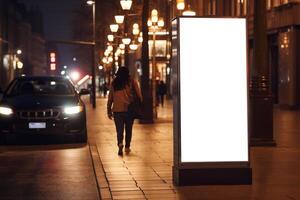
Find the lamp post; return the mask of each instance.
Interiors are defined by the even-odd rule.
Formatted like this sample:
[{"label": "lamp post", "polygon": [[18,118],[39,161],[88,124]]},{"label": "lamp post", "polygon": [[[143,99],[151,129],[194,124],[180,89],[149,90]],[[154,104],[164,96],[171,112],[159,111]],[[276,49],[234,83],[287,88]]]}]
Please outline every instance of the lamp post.
[{"label": "lamp post", "polygon": [[[122,23],[123,25],[125,16],[123,15],[115,15],[115,20],[118,25],[119,25],[120,29],[122,28]],[[119,61],[117,62],[121,64],[120,65],[120,66],[124,66],[123,62],[124,64],[124,58],[125,57],[121,56],[120,62]],[[122,38],[122,36],[116,36],[116,38]],[[116,43],[118,43],[117,41]]]},{"label": "lamp post", "polygon": [[89,0],[86,2],[89,6],[90,4],[92,7],[93,17],[92,15],[93,21],[93,41],[92,56],[93,54],[92,61],[91,69],[92,77],[92,89],[91,93],[92,97],[91,99],[93,108],[96,108],[96,91],[95,76],[96,72],[95,74],[95,57],[96,56],[95,49],[95,41],[96,43],[95,36],[95,1]]},{"label": "lamp post", "polygon": [[[132,6],[132,0],[120,0],[120,2],[123,12],[124,10],[125,15],[125,19],[127,19],[129,9],[130,10]],[[124,38],[126,43],[125,44],[123,40],[122,41],[126,46],[128,45],[129,45],[130,41],[129,40],[130,38],[127,37],[127,21],[124,21]],[[128,69],[129,65],[128,50],[128,48],[129,47],[125,47],[125,67],[127,67]],[[126,45],[126,44],[129,41],[129,43]]]},{"label": "lamp post", "polygon": [[[118,24],[111,24],[110,27],[110,29],[113,34],[112,36],[114,37],[110,37],[110,39],[108,38],[109,41],[113,43],[114,40],[116,35],[114,35],[118,32],[119,26]],[[114,74],[116,70],[115,61],[115,51],[114,44],[112,44],[113,61],[112,67],[113,73]]]},{"label": "lamp post", "polygon": [[155,9],[154,8],[151,12],[151,19],[148,19],[147,25],[151,28],[152,32],[152,43],[153,41],[152,48],[152,94],[153,102],[152,100],[153,106],[153,112],[155,119],[157,116],[156,103],[156,70],[157,72],[156,63],[156,31],[160,28],[164,26],[164,22],[163,19],[158,19],[158,11]]}]

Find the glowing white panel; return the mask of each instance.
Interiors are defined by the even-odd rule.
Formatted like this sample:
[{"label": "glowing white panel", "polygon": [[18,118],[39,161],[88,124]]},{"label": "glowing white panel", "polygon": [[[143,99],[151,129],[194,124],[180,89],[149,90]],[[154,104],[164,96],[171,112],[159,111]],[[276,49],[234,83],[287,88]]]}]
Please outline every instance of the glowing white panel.
[{"label": "glowing white panel", "polygon": [[248,144],[247,99],[246,38],[246,23],[245,19],[196,18],[182,18],[179,20],[180,30],[179,34],[180,44],[180,69],[181,141],[181,162],[241,162],[248,161]]}]

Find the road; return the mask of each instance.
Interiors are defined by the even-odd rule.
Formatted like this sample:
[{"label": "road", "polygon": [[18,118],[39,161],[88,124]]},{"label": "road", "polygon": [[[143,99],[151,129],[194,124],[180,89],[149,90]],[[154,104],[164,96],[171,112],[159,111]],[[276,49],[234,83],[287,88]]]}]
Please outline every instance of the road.
[{"label": "road", "polygon": [[300,163],[299,159],[300,153],[300,126],[299,122],[300,116],[300,111],[292,111],[278,108],[274,108],[274,131],[277,143],[277,147],[251,147],[250,155],[253,172],[253,185],[217,185],[211,186],[207,185],[188,187],[177,187],[172,184],[173,143],[172,138],[172,106],[159,108],[159,120],[154,124],[147,125],[135,123],[131,154],[121,157],[117,155],[116,135],[114,125],[106,116],[105,99],[97,99],[97,109],[93,110],[90,105],[87,107],[88,121],[89,145],[80,145],[76,144],[60,145],[10,146],[0,146],[0,199],[6,200],[33,199],[63,199],[98,200],[101,193],[102,199],[153,199],[157,200],[166,199],[199,200],[225,199],[236,200],[279,200],[300,199],[300,178],[299,169]]},{"label": "road", "polygon": [[7,200],[11,199],[15,200],[26,199],[36,199],[51,200],[55,199],[67,200],[72,199],[77,200],[95,200],[100,199],[100,194],[98,188],[90,147],[88,144],[60,144],[58,145],[53,144],[49,145],[36,145],[28,146],[22,145],[0,146],[0,199]]},{"label": "road", "polygon": [[94,200],[99,198],[89,147],[80,145],[72,145],[48,145],[27,146],[1,147],[0,152],[0,175],[1,179],[0,184],[0,199],[65,199],[89,199]]}]

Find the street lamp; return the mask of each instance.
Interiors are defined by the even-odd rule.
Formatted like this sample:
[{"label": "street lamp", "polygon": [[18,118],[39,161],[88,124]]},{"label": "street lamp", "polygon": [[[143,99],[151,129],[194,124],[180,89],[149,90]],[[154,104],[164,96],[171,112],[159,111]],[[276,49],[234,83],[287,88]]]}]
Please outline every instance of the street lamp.
[{"label": "street lamp", "polygon": [[177,9],[181,11],[184,10],[185,6],[185,4],[184,0],[177,0]]},{"label": "street lamp", "polygon": [[152,42],[152,87],[153,109],[154,116],[156,116],[157,118],[156,101],[156,70],[157,72],[156,63],[156,33],[157,29],[158,29],[164,26],[164,22],[162,18],[159,19],[158,16],[158,11],[155,9],[154,8],[151,12],[151,18],[147,20],[149,21],[147,23],[149,27],[152,31],[152,37],[153,35]]},{"label": "street lamp", "polygon": [[[123,11],[124,11],[125,15],[125,21],[127,18],[129,9],[130,10],[132,6],[132,0],[120,0],[120,3]],[[125,48],[125,67],[129,68],[128,48]],[[127,25],[126,21],[124,23],[124,36],[126,39],[127,35],[126,37],[127,31]],[[128,40],[129,39],[125,40],[128,41]],[[130,42],[129,40],[129,42],[128,45]],[[125,44],[124,41],[123,43]]]},{"label": "street lamp", "polygon": [[133,26],[132,34],[136,36],[138,35],[140,31],[139,30],[139,25],[136,23],[134,23]]},{"label": "street lamp", "polygon": [[19,49],[15,52],[19,55],[22,54],[22,50],[20,49]]},{"label": "street lamp", "polygon": [[118,31],[119,27],[119,25],[117,24],[111,24],[110,27],[111,32],[116,33]]},{"label": "street lamp", "polygon": [[138,49],[138,45],[134,42],[133,43],[129,45],[130,49],[134,51]]},{"label": "street lamp", "polygon": [[185,16],[195,16],[196,14],[196,12],[192,10],[190,4],[188,4],[188,6],[187,10],[183,11],[182,15]]},{"label": "street lamp", "polygon": [[139,33],[138,42],[142,43],[143,41],[143,33],[141,32]]},{"label": "street lamp", "polygon": [[130,10],[132,5],[132,0],[120,0],[120,3],[123,10]]},{"label": "street lamp", "polygon": [[109,34],[108,36],[107,34],[107,38],[109,42],[113,42],[114,40],[114,35],[113,34]]},{"label": "street lamp", "polygon": [[115,18],[116,23],[118,24],[122,24],[124,21],[124,15],[116,15]]},{"label": "street lamp", "polygon": [[[130,44],[131,40],[131,38],[130,38],[126,36],[123,38],[122,39],[123,44],[128,45]],[[126,47],[125,46],[125,48],[126,48]]]},{"label": "street lamp", "polygon": [[93,56],[91,69],[92,77],[92,90],[91,94],[92,96],[91,101],[92,99],[92,104],[93,108],[96,108],[96,91],[95,74],[96,76],[95,67],[96,67],[95,58],[96,54],[95,49],[95,41],[96,43],[95,36],[95,32],[96,34],[95,27],[95,1],[89,0],[85,2],[87,3],[87,4],[92,6],[93,18],[93,45],[92,54]]},{"label": "street lamp", "polygon": [[92,0],[88,0],[86,3],[89,5],[92,5],[96,2]]},{"label": "street lamp", "polygon": [[[112,42],[115,40],[113,39],[119,37],[115,34],[118,32],[119,28],[119,24],[123,23],[124,19],[124,16],[122,15],[117,15],[116,14],[115,19],[117,23],[118,24],[112,24],[110,25],[110,29],[113,34],[109,41]],[[115,50],[113,46],[118,44],[116,40],[114,45],[113,43],[110,51],[112,51],[113,55],[113,59],[112,63],[113,73],[115,73],[117,69],[116,64],[115,54]]]}]

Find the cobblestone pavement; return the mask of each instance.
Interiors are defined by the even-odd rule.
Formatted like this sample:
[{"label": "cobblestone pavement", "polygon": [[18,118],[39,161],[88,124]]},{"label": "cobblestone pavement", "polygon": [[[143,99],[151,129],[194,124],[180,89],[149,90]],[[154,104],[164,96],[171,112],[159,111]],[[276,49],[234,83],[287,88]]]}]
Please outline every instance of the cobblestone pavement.
[{"label": "cobblestone pavement", "polygon": [[211,200],[215,199],[242,200],[259,200],[264,199],[277,200],[283,200],[300,199],[300,124],[297,119],[300,119],[300,112],[274,109],[274,130],[277,143],[277,147],[251,147],[251,164],[253,171],[253,185],[232,185],[226,186],[222,185],[210,186],[176,187],[172,184],[173,135],[172,128],[172,104],[168,101],[164,108],[158,107],[158,118],[155,124],[151,124],[145,125],[135,122],[133,133],[132,150],[129,154],[122,157],[117,155],[116,135],[114,124],[106,116],[106,99],[97,98],[97,109],[93,110],[88,105],[88,112],[89,142],[102,198],[103,199],[192,199]]}]

